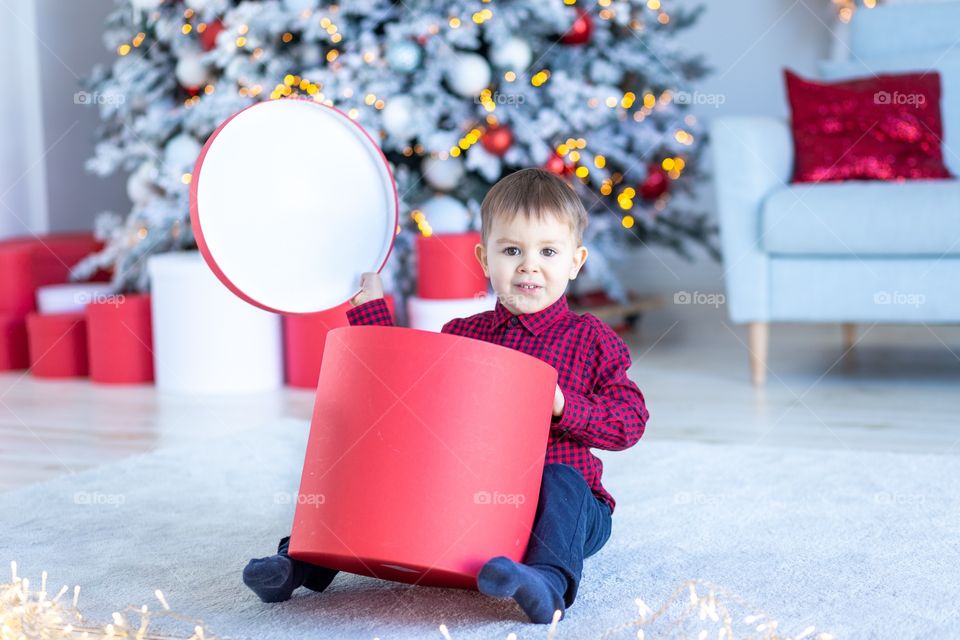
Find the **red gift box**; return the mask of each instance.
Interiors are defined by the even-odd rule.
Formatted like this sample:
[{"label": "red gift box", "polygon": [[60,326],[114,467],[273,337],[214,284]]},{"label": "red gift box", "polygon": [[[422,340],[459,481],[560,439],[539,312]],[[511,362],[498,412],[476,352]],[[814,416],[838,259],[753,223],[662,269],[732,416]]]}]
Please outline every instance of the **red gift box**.
[{"label": "red gift box", "polygon": [[486,294],[488,289],[487,280],[480,265],[475,256],[475,246],[481,242],[481,234],[477,232],[466,232],[458,234],[437,234],[429,236],[418,235],[416,240],[417,260],[417,277],[418,297],[426,299],[463,299]]},{"label": "red gift box", "polygon": [[13,314],[0,314],[0,371],[22,369],[26,369],[29,365],[29,356],[25,321],[23,317]]},{"label": "red gift box", "polygon": [[150,383],[154,380],[151,309],[150,296],[146,294],[108,296],[103,299],[97,299],[86,306],[87,340],[91,379],[97,383],[120,384]]},{"label": "red gift box", "polygon": [[[36,309],[35,292],[39,286],[67,282],[70,269],[86,256],[102,248],[102,244],[89,233],[67,233],[35,237],[20,237],[0,241],[0,273],[4,274],[0,282],[0,311],[22,316]],[[101,272],[93,279],[102,281],[109,278],[109,274]]]},{"label": "red gift box", "polygon": [[[41,286],[66,282],[71,267],[91,253],[101,249],[103,245],[87,232],[11,238],[0,241],[0,310],[0,370],[23,369],[29,367],[29,351],[25,318],[27,314],[36,310],[36,290]],[[108,280],[110,273],[98,271],[94,280]]]},{"label": "red gift box", "polygon": [[89,374],[85,316],[81,313],[48,314],[28,313],[26,320],[31,372],[35,377],[48,378],[83,377]]},{"label": "red gift box", "polygon": [[[316,313],[287,315],[283,316],[284,356],[286,384],[294,387],[316,389],[318,380],[327,333],[332,329],[349,325],[346,312],[353,307],[349,301],[331,309]],[[393,295],[387,294],[384,297],[392,316],[396,319]]]}]

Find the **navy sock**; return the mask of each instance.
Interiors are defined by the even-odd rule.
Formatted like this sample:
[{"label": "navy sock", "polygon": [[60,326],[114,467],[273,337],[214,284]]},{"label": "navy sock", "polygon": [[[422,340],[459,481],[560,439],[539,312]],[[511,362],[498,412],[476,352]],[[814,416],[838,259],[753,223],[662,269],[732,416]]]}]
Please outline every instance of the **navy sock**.
[{"label": "navy sock", "polygon": [[552,622],[554,611],[559,609],[562,615],[565,610],[562,591],[560,590],[558,577],[544,570],[518,563],[504,556],[499,556],[487,561],[477,576],[478,589],[484,594],[497,597],[512,597],[518,604],[532,622],[545,624]]},{"label": "navy sock", "polygon": [[282,552],[271,556],[258,559],[251,559],[243,571],[243,582],[265,602],[281,602],[289,599],[296,588],[304,585],[314,591],[321,592],[332,582],[338,571],[321,567],[293,559]]}]

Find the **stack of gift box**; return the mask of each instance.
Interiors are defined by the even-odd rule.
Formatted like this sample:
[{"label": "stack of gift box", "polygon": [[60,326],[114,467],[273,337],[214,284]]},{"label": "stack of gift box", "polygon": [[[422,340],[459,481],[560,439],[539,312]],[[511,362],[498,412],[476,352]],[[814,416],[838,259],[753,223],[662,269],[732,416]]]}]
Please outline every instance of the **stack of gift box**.
[{"label": "stack of gift box", "polygon": [[90,282],[67,283],[71,267],[89,254],[103,247],[90,233],[78,232],[13,238],[0,241],[0,271],[5,275],[0,282],[0,370],[28,369],[37,378],[66,378],[90,376],[96,382],[113,383],[148,382],[152,380],[152,367],[149,301],[148,296],[115,296],[108,281],[110,273],[98,272]]},{"label": "stack of gift box", "polygon": [[[346,325],[350,301],[318,313],[279,316],[250,306],[225,289],[216,279],[196,251],[156,255],[148,260],[152,294],[114,294],[109,282],[110,273],[100,272],[89,282],[68,282],[71,266],[103,246],[87,232],[0,240],[0,359],[0,371],[28,369],[35,378],[88,378],[95,383],[126,384],[154,383],[163,390],[196,393],[266,390],[283,385],[314,389],[317,384],[327,332]],[[495,302],[474,252],[481,235],[476,231],[423,234],[416,240],[417,294],[407,299],[408,325],[419,330],[439,331],[448,320],[492,309]],[[397,318],[394,297],[389,293],[384,296],[393,317]]]}]

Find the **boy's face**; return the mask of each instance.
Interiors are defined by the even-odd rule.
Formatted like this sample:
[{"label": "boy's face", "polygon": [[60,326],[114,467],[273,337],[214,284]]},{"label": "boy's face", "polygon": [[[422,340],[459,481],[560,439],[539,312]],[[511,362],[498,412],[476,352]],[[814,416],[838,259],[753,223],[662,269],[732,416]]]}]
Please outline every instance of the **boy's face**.
[{"label": "boy's face", "polygon": [[[527,219],[521,214],[508,221],[504,215],[494,220],[486,245],[478,244],[475,249],[476,256],[502,304],[515,315],[533,313],[546,308],[558,300],[564,294],[569,281],[575,279],[587,256],[587,250],[584,246],[575,247],[575,237],[570,225],[553,216],[545,216],[544,220]],[[522,287],[520,283],[536,285],[531,289]]]}]

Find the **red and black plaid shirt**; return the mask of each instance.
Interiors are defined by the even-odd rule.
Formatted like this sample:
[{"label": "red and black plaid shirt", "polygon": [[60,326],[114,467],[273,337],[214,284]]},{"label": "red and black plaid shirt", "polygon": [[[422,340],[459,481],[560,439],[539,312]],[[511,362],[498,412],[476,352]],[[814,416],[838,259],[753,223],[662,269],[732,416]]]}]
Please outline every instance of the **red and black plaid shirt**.
[{"label": "red and black plaid shirt", "polygon": [[[642,392],[626,375],[632,361],[627,346],[606,324],[590,314],[579,315],[569,310],[565,296],[561,296],[554,304],[536,313],[515,315],[498,300],[494,310],[452,320],[443,326],[442,332],[482,340],[517,350],[545,361],[557,370],[559,385],[564,395],[565,405],[561,417],[553,417],[545,462],[569,464],[580,471],[596,496],[614,509],[616,500],[601,485],[602,461],[590,452],[591,448],[616,451],[632,447],[643,435],[648,414]],[[347,317],[351,325],[394,325],[392,317],[382,297],[348,309]]]}]

